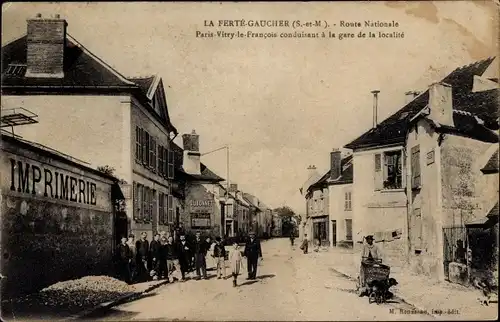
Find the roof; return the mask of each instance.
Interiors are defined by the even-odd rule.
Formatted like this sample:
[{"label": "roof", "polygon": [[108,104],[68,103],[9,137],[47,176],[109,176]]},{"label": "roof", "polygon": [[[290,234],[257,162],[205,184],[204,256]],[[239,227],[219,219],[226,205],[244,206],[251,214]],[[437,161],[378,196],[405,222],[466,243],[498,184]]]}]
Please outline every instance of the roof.
[{"label": "roof", "polygon": [[138,86],[144,94],[146,97],[155,79],[155,76],[153,75],[154,76],[129,78],[129,80],[133,82],[138,85]]},{"label": "roof", "polygon": [[495,205],[492,208],[487,215],[488,218],[497,217],[499,216],[499,202],[497,201]]},{"label": "roof", "polygon": [[316,182],[311,185],[308,190],[323,188],[329,185],[345,184],[349,184],[353,183],[353,166],[352,159],[353,157],[352,154],[341,160],[341,166],[342,170],[341,175],[338,179],[334,180],[330,180],[330,169]]},{"label": "roof", "polygon": [[189,174],[185,172],[183,168],[183,164],[184,150],[172,141],[171,143],[170,143],[174,153],[174,159],[175,177],[182,177],[188,180],[205,181],[217,182],[224,181],[224,179],[216,174],[211,170],[203,163],[200,164],[200,169],[201,175],[193,174]]},{"label": "roof", "polygon": [[498,173],[499,171],[499,150],[497,147],[497,149],[490,158],[486,164],[481,170],[484,173]]},{"label": "roof", "polygon": [[151,101],[144,90],[148,86],[149,77],[128,79],[121,74],[87,49],[75,39],[67,34],[64,55],[64,77],[60,78],[40,77],[25,77],[26,68],[19,69],[16,73],[7,73],[10,64],[18,64],[26,66],[27,62],[27,35],[15,40],[2,47],[1,81],[2,85],[2,94],[19,94],[62,93],[66,94],[81,93],[94,94],[117,93],[130,93],[143,103],[150,112],[155,117],[170,130],[176,132],[175,128],[168,117],[164,118],[156,113],[149,104]]},{"label": "roof", "polygon": [[465,225],[469,227],[491,227],[497,223],[498,223],[499,209],[499,203],[497,202],[488,213],[485,217],[482,217],[471,221],[466,223]]},{"label": "roof", "polygon": [[[453,90],[453,103],[454,109],[464,109],[469,112],[473,107],[476,115],[481,114],[487,124],[497,124],[498,110],[492,108],[493,97],[498,97],[498,91],[487,93],[479,92],[475,93],[471,93],[474,81],[474,75],[481,76],[491,64],[495,57],[493,57],[465,66],[458,68],[445,77],[442,81],[452,86]],[[395,144],[404,144],[408,128],[409,121],[419,112],[427,106],[429,99],[429,91],[427,90],[408,103],[395,113],[380,123],[375,129],[371,129],[345,146],[346,148],[355,149]],[[487,99],[488,103],[483,107],[484,111],[478,112],[474,104],[483,99],[485,95],[492,95]]]}]

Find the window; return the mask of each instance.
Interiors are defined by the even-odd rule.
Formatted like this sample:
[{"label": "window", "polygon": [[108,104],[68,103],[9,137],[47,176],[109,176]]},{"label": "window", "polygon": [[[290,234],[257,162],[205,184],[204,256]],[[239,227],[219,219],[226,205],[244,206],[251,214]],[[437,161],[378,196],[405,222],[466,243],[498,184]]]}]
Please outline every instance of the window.
[{"label": "window", "polygon": [[418,189],[421,185],[421,177],[420,156],[420,149],[418,145],[411,149],[411,167],[412,185],[412,189]]},{"label": "window", "polygon": [[346,231],[346,240],[348,241],[352,241],[352,219],[345,219]]},{"label": "window", "polygon": [[149,190],[150,197],[149,202],[150,200],[150,208],[148,222],[151,222],[153,218],[156,218],[157,212],[157,208],[156,191],[152,189]]},{"label": "window", "polygon": [[164,193],[160,192],[158,194],[158,200],[159,216],[158,220],[160,225],[164,225],[165,224],[165,220],[164,195],[165,197]]},{"label": "window", "polygon": [[413,210],[413,214],[411,217],[411,241],[413,245],[414,250],[421,250],[422,246],[422,226],[421,209],[418,208]]},{"label": "window", "polygon": [[375,173],[375,190],[390,189],[402,189],[402,150],[386,152],[382,154],[375,154],[375,163],[374,167]]},{"label": "window", "polygon": [[167,219],[168,223],[173,223],[174,219],[174,212],[173,201],[173,197],[172,195],[168,195],[168,217]]},{"label": "window", "polygon": [[140,218],[139,219],[143,221],[147,218],[149,217],[149,190],[147,187],[143,187],[142,192],[142,214]]},{"label": "window", "polygon": [[144,186],[140,184],[134,182],[133,186],[134,210],[134,214],[133,214],[135,222],[136,221],[141,221],[143,217],[144,201],[143,203],[144,197]]},{"label": "window", "polygon": [[352,198],[351,192],[346,192],[345,195],[345,205],[344,209],[347,211],[351,211],[352,209],[352,205],[351,196]]}]

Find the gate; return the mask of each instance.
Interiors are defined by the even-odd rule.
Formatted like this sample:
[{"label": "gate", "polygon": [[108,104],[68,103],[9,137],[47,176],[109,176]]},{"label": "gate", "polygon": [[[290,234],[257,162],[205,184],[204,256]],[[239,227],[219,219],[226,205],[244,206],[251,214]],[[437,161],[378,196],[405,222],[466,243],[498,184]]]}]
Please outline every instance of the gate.
[{"label": "gate", "polygon": [[457,262],[465,264],[467,263],[467,255],[468,243],[467,232],[466,227],[460,226],[456,227],[451,227],[443,228],[443,236],[444,258],[443,263],[444,267],[445,279],[449,281],[449,264],[452,262]]}]

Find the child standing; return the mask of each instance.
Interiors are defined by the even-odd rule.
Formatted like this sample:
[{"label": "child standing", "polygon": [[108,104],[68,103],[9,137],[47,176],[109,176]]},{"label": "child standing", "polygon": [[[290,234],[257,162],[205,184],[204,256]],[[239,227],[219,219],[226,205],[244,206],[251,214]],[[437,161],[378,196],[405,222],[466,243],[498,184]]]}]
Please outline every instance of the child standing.
[{"label": "child standing", "polygon": [[221,279],[222,277],[226,278],[225,256],[225,248],[223,244],[221,242],[221,238],[217,236],[212,256],[213,256],[216,262],[217,276],[218,279]]},{"label": "child standing", "polygon": [[230,249],[229,259],[231,264],[233,280],[233,287],[237,287],[237,276],[239,275],[242,262],[242,254],[240,250],[240,248],[237,242],[234,242],[231,251]]}]

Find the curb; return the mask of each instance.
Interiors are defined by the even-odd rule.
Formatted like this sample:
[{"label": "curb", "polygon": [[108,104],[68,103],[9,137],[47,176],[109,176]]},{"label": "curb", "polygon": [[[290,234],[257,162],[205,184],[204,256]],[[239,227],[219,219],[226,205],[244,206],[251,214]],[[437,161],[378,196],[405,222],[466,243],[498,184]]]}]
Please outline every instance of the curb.
[{"label": "curb", "polygon": [[114,300],[102,303],[93,308],[89,309],[77,314],[64,319],[58,321],[79,320],[84,320],[86,316],[102,311],[105,311],[115,306],[120,305],[127,302],[132,301],[138,298],[144,294],[149,292],[163,285],[168,284],[168,280],[166,280],[150,286],[146,290],[138,292],[134,292],[128,293]]},{"label": "curb", "polygon": [[[436,315],[429,313],[428,310],[421,308],[416,305],[409,302],[402,297],[401,296],[397,296],[395,295],[394,297],[399,300],[403,303],[409,305],[413,307],[418,311],[426,312],[428,313],[424,314],[434,318],[435,320],[439,320],[439,317]],[[343,277],[353,281],[356,281],[356,278],[354,278],[350,275],[340,271],[338,269],[331,267],[331,269]]]}]

